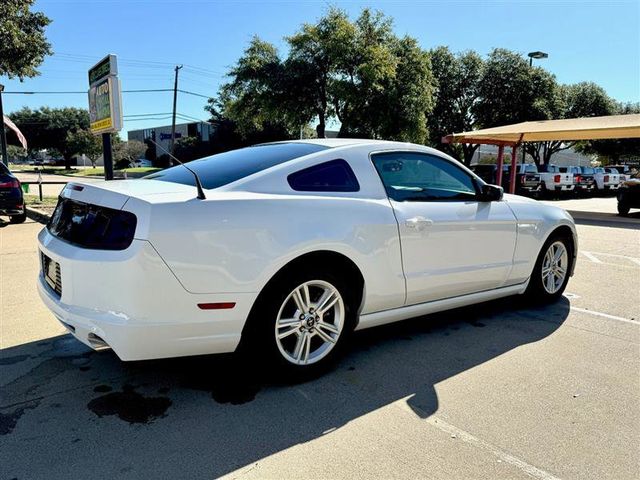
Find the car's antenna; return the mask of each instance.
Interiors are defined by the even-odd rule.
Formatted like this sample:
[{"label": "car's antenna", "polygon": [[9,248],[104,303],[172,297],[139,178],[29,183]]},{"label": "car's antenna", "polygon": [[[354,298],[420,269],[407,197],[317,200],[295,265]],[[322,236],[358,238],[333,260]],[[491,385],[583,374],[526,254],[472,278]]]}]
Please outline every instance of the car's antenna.
[{"label": "car's antenna", "polygon": [[163,147],[152,139],[150,138],[146,138],[151,142],[157,147],[167,154],[169,157],[192,173],[195,179],[196,186],[197,190],[197,199],[206,199],[206,197],[200,180],[198,175],[195,171],[188,167],[182,162]]}]

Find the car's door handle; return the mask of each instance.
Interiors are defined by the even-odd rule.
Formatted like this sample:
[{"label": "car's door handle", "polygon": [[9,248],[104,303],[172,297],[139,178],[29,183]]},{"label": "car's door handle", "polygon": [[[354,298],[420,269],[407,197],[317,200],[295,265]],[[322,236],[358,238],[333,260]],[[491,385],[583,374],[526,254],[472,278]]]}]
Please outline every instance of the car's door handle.
[{"label": "car's door handle", "polygon": [[433,221],[425,218],[421,216],[417,216],[406,220],[405,223],[406,227],[417,230],[422,230],[427,227],[433,225]]}]

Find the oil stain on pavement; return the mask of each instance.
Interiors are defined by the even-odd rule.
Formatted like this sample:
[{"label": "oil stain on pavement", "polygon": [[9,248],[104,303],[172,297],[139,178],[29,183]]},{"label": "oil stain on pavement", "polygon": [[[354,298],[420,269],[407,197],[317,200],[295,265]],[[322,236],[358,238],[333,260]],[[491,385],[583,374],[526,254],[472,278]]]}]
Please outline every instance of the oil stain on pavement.
[{"label": "oil stain on pavement", "polygon": [[164,416],[168,408],[172,405],[172,401],[166,397],[145,397],[135,391],[133,386],[129,385],[124,385],[121,392],[111,392],[91,400],[87,406],[91,411],[100,417],[115,415],[122,420],[132,424],[137,423],[145,424],[157,418]]}]

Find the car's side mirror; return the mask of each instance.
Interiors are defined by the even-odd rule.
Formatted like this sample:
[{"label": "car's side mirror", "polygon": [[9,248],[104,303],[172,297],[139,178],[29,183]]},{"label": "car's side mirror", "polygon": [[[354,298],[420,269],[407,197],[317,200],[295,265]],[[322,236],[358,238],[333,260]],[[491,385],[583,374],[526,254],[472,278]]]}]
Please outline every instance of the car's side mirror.
[{"label": "car's side mirror", "polygon": [[502,187],[495,185],[487,184],[483,184],[480,189],[479,200],[485,202],[498,201],[502,199],[504,191]]}]

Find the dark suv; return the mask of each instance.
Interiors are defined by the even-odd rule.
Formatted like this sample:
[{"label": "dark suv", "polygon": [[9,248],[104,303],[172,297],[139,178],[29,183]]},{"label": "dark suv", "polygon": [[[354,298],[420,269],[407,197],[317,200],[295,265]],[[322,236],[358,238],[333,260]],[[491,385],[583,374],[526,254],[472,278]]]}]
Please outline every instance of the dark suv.
[{"label": "dark suv", "polygon": [[23,223],[26,219],[26,214],[22,189],[19,181],[9,170],[4,164],[0,162],[0,215],[5,215],[10,217],[10,223]]},{"label": "dark suv", "polygon": [[[535,164],[516,164],[516,182],[515,193],[521,195],[525,195],[534,197],[539,195],[541,187],[540,175]],[[493,164],[479,164],[471,167],[471,170],[486,182],[490,184],[496,184],[497,165]],[[509,187],[511,165],[503,165],[502,182],[502,186],[507,192]]]}]

